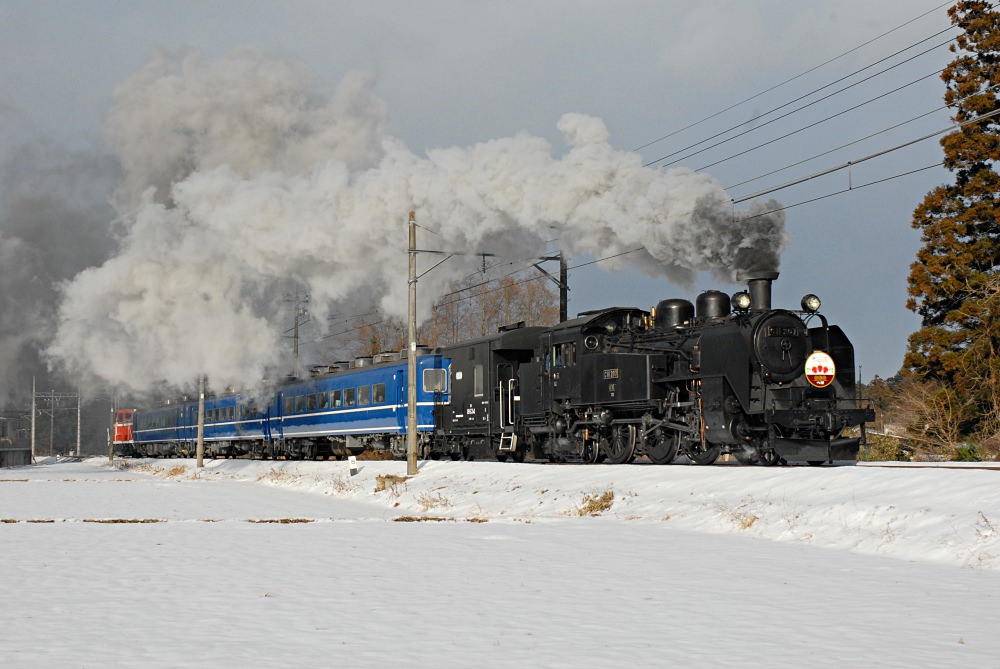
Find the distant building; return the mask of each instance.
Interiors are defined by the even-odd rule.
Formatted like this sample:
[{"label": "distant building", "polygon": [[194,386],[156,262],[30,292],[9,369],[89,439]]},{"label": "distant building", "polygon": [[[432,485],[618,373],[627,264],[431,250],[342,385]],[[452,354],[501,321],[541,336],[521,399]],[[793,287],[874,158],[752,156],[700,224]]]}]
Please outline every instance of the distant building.
[{"label": "distant building", "polygon": [[0,411],[0,467],[21,466],[31,464],[30,425],[30,417],[21,412],[11,411]]}]

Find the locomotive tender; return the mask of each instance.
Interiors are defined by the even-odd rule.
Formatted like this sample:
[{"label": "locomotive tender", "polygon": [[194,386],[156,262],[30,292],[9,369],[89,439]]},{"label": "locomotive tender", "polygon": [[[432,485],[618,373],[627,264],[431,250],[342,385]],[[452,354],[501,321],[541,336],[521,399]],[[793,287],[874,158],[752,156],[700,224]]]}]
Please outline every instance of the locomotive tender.
[{"label": "locomotive tender", "polygon": [[[421,457],[482,458],[628,463],[641,456],[666,465],[682,454],[695,464],[711,464],[726,452],[743,464],[807,461],[812,464],[855,460],[875,411],[856,398],[853,346],[839,327],[828,323],[814,294],[803,298],[800,311],[771,308],[771,286],[778,272],[759,272],[746,277],[748,290],[730,296],[718,291],[703,292],[694,303],[681,299],[662,300],[653,311],[615,307],[586,313],[553,327],[509,327],[489,336],[418,353],[418,439]],[[205,447],[208,456],[296,457],[339,457],[370,449],[388,449],[396,458],[405,456],[407,366],[404,352],[361,359],[318,376],[279,385],[263,404],[237,392],[206,398]],[[135,410],[131,435],[116,429],[116,446],[121,453],[151,456],[192,454],[196,437],[197,403],[186,402],[146,411]]]}]

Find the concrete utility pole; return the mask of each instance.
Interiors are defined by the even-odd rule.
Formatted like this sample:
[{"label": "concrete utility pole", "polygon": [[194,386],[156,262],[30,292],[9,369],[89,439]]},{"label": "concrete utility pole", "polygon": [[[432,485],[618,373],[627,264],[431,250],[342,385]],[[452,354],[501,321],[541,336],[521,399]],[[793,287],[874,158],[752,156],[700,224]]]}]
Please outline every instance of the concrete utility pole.
[{"label": "concrete utility pole", "polygon": [[205,376],[201,375],[199,379],[199,395],[198,412],[197,435],[196,454],[197,462],[196,466],[200,468],[204,466],[204,434],[205,412]]},{"label": "concrete utility pole", "polygon": [[36,393],[35,378],[33,375],[32,382],[31,420],[31,454],[32,462],[35,463],[36,451]]},{"label": "concrete utility pole", "polygon": [[416,231],[415,212],[410,211],[409,216],[409,242],[408,251],[409,255],[408,302],[408,409],[406,435],[407,439],[407,474],[412,476],[418,474],[417,459],[418,437],[417,403],[416,324],[416,285],[417,281],[416,262]]},{"label": "concrete utility pole", "polygon": [[112,393],[110,400],[110,420],[108,430],[108,454],[109,462],[114,462],[114,447],[116,408],[116,393]]},{"label": "concrete utility pole", "polygon": [[78,385],[77,394],[77,423],[76,446],[75,454],[77,457],[81,456],[81,395],[79,386]]}]

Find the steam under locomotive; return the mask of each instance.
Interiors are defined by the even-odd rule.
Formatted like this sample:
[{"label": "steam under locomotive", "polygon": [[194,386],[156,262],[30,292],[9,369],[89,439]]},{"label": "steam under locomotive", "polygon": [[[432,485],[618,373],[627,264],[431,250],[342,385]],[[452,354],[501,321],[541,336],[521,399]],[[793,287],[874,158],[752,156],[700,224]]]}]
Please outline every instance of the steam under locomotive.
[{"label": "steam under locomotive", "polygon": [[[856,398],[853,346],[840,328],[820,314],[818,297],[805,295],[800,310],[772,309],[771,286],[777,272],[762,272],[746,277],[749,289],[731,296],[715,290],[702,293],[694,303],[681,299],[662,300],[654,310],[611,308],[589,312],[553,327],[509,327],[492,336],[418,352],[418,442],[421,457],[482,458],[628,463],[642,456],[657,464],[669,464],[682,455],[695,464],[711,464],[726,452],[743,464],[807,461],[813,464],[855,460],[874,410]],[[407,366],[404,352],[359,359],[278,386],[263,399],[240,393],[221,393],[206,399],[204,440],[207,455],[302,458],[341,457],[374,448],[405,456]],[[192,454],[196,437],[197,404],[181,402],[154,409],[120,411],[115,440],[119,453],[152,456]]]}]

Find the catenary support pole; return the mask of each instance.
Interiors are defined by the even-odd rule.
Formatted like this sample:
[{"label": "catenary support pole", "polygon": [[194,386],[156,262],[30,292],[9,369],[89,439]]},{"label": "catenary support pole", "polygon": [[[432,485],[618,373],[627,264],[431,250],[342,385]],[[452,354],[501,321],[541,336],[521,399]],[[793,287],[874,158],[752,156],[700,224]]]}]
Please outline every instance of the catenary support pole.
[{"label": "catenary support pole", "polygon": [[77,421],[76,444],[76,448],[75,455],[80,458],[81,454],[81,395],[80,388],[78,385],[77,392]]},{"label": "catenary support pole", "polygon": [[32,462],[35,463],[36,453],[36,391],[35,378],[33,375],[32,382],[31,420],[31,454]]},{"label": "catenary support pole", "polygon": [[202,374],[199,379],[199,391],[198,414],[197,433],[196,454],[197,462],[196,466],[200,468],[204,466],[204,434],[205,412],[205,378]]},{"label": "catenary support pole", "polygon": [[408,296],[408,377],[407,392],[408,398],[407,405],[408,409],[406,433],[407,445],[407,475],[414,475],[418,473],[417,460],[418,435],[417,404],[417,365],[416,357],[417,353],[416,336],[416,285],[417,281],[416,264],[416,230],[415,213],[411,211],[409,215],[409,243],[408,247],[409,259]]},{"label": "catenary support pole", "polygon": [[109,462],[113,462],[114,460],[115,419],[116,415],[116,394],[112,393],[110,400],[110,420],[108,430],[108,454]]}]

